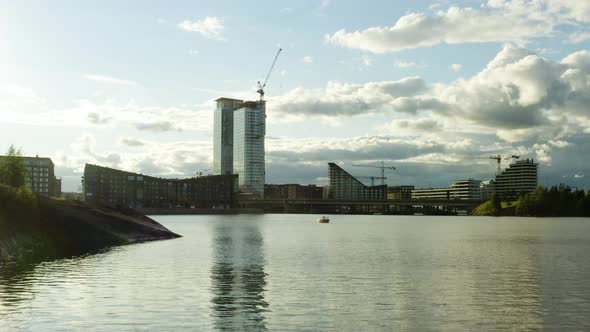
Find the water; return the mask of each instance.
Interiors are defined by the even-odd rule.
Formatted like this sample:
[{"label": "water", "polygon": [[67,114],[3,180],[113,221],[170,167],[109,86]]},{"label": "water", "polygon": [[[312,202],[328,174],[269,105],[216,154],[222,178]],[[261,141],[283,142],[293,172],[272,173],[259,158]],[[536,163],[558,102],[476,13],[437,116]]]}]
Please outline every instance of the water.
[{"label": "water", "polygon": [[257,216],[168,216],[154,218],[185,238],[113,248],[99,254],[18,267],[0,267],[0,330],[75,331],[269,330],[292,331],[342,330],[351,331],[376,330],[534,330],[539,329],[590,330],[590,219],[554,219],[386,216],[332,216],[332,224],[318,224],[312,215],[261,215]]}]

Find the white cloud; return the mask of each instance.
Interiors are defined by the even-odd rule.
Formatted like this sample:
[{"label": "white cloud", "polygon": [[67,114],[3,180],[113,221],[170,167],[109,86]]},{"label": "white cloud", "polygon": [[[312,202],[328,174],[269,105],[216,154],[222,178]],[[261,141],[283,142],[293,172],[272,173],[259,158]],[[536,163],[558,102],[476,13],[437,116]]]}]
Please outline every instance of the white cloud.
[{"label": "white cloud", "polygon": [[217,40],[225,40],[221,34],[224,29],[224,19],[217,17],[210,17],[208,16],[203,19],[195,21],[186,20],[179,23],[178,27],[186,31],[192,32],[196,32],[207,38]]},{"label": "white cloud", "polygon": [[190,50],[187,52],[191,55],[198,55],[201,53],[197,50]]},{"label": "white cloud", "polygon": [[416,67],[417,65],[416,63],[412,62],[406,62],[400,61],[395,63],[395,65],[399,68],[407,68]]},{"label": "white cloud", "polygon": [[460,71],[462,69],[463,65],[461,64],[451,64],[450,67],[450,69],[456,72]]},{"label": "white cloud", "polygon": [[310,56],[304,56],[302,59],[303,62],[307,64],[309,64],[313,63],[313,58]]},{"label": "white cloud", "polygon": [[86,74],[82,76],[82,77],[88,80],[90,80],[108,84],[123,85],[131,86],[135,86],[139,85],[137,82],[129,80],[121,79],[109,76],[93,74]]},{"label": "white cloud", "polygon": [[[510,42],[523,45],[533,38],[552,36],[559,26],[590,22],[590,1],[564,0],[560,1],[546,0],[525,1],[521,0],[490,0],[479,8],[459,7],[453,6],[446,10],[439,10],[433,13],[410,13],[400,17],[394,25],[389,27],[372,27],[359,31],[351,31],[341,30],[325,36],[326,43],[378,53],[394,52],[406,49],[431,46],[443,43],[452,44],[494,42]],[[574,34],[574,40],[585,38],[581,34],[577,38]]]},{"label": "white cloud", "polygon": [[579,31],[581,32],[576,32],[571,34],[569,37],[569,41],[572,43],[580,43],[590,39],[590,31]]},{"label": "white cloud", "polygon": [[574,174],[574,178],[580,179],[578,178],[584,178],[585,176],[584,172],[579,172]]}]

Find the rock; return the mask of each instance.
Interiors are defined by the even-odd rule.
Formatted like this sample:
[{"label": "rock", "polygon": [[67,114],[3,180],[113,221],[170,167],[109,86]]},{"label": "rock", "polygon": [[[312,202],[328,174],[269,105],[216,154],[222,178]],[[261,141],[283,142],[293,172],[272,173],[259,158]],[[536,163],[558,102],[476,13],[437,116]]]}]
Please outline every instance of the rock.
[{"label": "rock", "polygon": [[148,241],[177,238],[180,236],[148,217],[128,208],[110,209],[111,208],[93,206],[83,202],[55,199],[38,195],[33,203],[19,201],[16,189],[0,185],[0,260],[13,258],[21,256],[33,256],[45,258],[70,256],[88,253],[112,246]]}]

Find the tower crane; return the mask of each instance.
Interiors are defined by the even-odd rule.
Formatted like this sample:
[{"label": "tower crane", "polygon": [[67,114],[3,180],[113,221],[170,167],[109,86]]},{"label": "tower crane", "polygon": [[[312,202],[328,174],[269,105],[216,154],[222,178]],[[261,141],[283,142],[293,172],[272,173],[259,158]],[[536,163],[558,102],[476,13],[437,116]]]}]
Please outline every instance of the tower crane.
[{"label": "tower crane", "polygon": [[496,155],[494,156],[490,156],[489,159],[492,159],[497,161],[497,170],[496,174],[499,175],[501,172],[501,164],[502,156],[500,155]]},{"label": "tower crane", "polygon": [[[488,158],[482,158],[485,159],[489,159],[496,160],[497,164],[497,170],[496,174],[501,174],[501,166],[502,156],[498,154],[498,155],[489,156]],[[521,157],[517,155],[511,155],[511,156],[504,158],[504,160],[518,159]]]},{"label": "tower crane", "polygon": [[202,171],[197,171],[196,173],[197,177],[199,177],[203,176],[204,173],[211,170],[209,167],[208,169],[206,169]]},{"label": "tower crane", "polygon": [[374,181],[377,179],[385,180],[387,178],[383,177],[367,176],[353,176],[358,179],[362,178],[365,179],[370,179],[371,181],[371,186],[374,186]]},{"label": "tower crane", "polygon": [[262,84],[259,80],[258,83],[257,81],[258,87],[257,93],[260,94],[260,100],[261,102],[264,98],[264,93],[265,95],[264,89],[266,86],[269,78],[273,70],[280,53],[283,49],[281,47],[277,52],[270,68],[263,83]]},{"label": "tower crane", "polygon": [[396,170],[396,167],[392,166],[386,166],[384,165],[384,161],[381,161],[381,165],[380,166],[370,165],[354,165],[354,164],[351,166],[359,167],[378,168],[381,170],[381,177],[377,178],[380,179],[381,179],[382,183],[380,184],[385,185],[385,169]]}]

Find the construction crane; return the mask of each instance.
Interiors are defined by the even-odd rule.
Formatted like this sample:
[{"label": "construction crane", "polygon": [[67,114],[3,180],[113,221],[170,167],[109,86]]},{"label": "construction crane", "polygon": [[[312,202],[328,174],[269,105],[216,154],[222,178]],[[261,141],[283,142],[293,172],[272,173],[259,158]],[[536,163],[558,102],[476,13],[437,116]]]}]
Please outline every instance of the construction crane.
[{"label": "construction crane", "polygon": [[351,166],[359,167],[378,168],[381,170],[381,177],[378,178],[382,180],[382,185],[385,185],[385,169],[396,170],[396,167],[392,166],[386,166],[384,165],[384,161],[381,161],[381,166],[369,165],[353,165]]},{"label": "construction crane", "polygon": [[355,176],[355,178],[359,179],[361,178],[366,179],[370,179],[371,181],[371,186],[374,186],[374,181],[377,179],[385,180],[387,178],[383,177],[367,176]]},{"label": "construction crane", "polygon": [[203,176],[203,172],[204,173],[211,170],[210,168],[208,169],[206,169],[202,171],[197,171],[196,173],[197,177],[199,177]]},{"label": "construction crane", "polygon": [[264,93],[265,95],[264,89],[266,86],[268,82],[268,80],[273,70],[279,55],[283,48],[279,48],[277,52],[270,68],[263,83],[259,81],[257,82],[258,86],[258,90],[257,91],[260,95],[260,100],[261,102],[264,98]]},{"label": "construction crane", "polygon": [[497,170],[496,174],[499,175],[501,172],[501,164],[502,156],[500,155],[496,155],[494,156],[490,156],[489,159],[492,159],[497,161]]},{"label": "construction crane", "polygon": [[[496,160],[497,164],[497,170],[496,174],[501,174],[501,166],[502,156],[500,155],[492,155],[494,156],[490,156],[487,158],[483,158],[485,159],[489,159]],[[517,155],[512,155],[503,159],[505,160],[518,159],[521,157]]]}]

